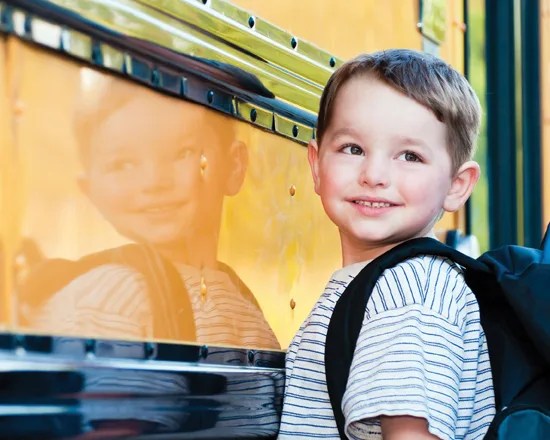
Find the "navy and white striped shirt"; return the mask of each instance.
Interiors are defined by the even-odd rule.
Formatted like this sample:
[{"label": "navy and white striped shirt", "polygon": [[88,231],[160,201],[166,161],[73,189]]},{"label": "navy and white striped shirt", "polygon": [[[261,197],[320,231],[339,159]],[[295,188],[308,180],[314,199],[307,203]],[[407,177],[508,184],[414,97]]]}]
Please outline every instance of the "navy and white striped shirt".
[{"label": "navy and white striped shirt", "polygon": [[[381,439],[379,415],[406,415],[426,418],[431,433],[444,440],[483,438],[495,413],[491,373],[485,336],[481,326],[477,301],[465,282],[460,268],[449,260],[432,256],[421,256],[406,261],[384,272],[378,281],[366,309],[362,328],[359,337],[342,406],[346,422],[346,434],[353,439]],[[358,263],[343,268],[334,273],[324,292],[294,338],[287,355],[285,397],[279,438],[318,438],[339,439],[327,390],[324,363],[324,347],[328,325],[335,304],[351,280],[366,264]]]}]

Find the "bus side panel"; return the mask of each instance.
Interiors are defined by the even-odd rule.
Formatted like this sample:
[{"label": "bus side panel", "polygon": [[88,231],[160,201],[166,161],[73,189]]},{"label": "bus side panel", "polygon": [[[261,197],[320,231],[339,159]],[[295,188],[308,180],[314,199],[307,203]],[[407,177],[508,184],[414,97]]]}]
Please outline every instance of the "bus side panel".
[{"label": "bus side panel", "polygon": [[[14,330],[31,333],[140,340],[163,340],[268,349],[285,349],[334,269],[340,264],[338,233],[326,218],[313,188],[305,146],[191,102],[171,97],[116,76],[87,67],[14,39],[9,43],[19,81],[14,95],[21,108],[16,123],[19,186],[17,215],[13,219],[19,229],[10,233],[26,246],[17,269],[17,322]],[[119,254],[130,245],[150,245],[170,260],[183,278],[193,312],[179,303],[168,304],[169,309],[182,307],[181,322],[195,320],[196,336],[171,330],[170,321],[157,318],[156,310],[162,307],[163,296],[148,296],[145,291],[161,291],[162,285],[152,289],[146,275],[157,275],[157,266],[152,261],[145,276],[130,256],[120,261]]]},{"label": "bus side panel", "polygon": [[360,53],[395,47],[408,47],[421,50],[421,36],[416,26],[418,22],[418,0],[403,1],[399,0],[391,0],[383,2],[375,1],[353,0],[342,2],[321,2],[314,0],[305,0],[297,2],[292,0],[281,0],[277,2],[260,2],[252,0],[232,0],[234,4],[246,9],[258,17],[262,18],[327,51],[344,59],[348,59]]},{"label": "bus side panel", "polygon": [[13,139],[13,103],[11,99],[11,81],[14,75],[10,75],[9,68],[10,63],[8,49],[9,45],[8,39],[0,34],[0,214],[0,262],[0,329],[4,330],[9,327],[14,308],[13,299],[11,295],[13,280],[13,260],[7,256],[12,256],[19,245],[17,238],[18,234],[15,225],[14,200],[19,189],[15,179],[16,175]]}]

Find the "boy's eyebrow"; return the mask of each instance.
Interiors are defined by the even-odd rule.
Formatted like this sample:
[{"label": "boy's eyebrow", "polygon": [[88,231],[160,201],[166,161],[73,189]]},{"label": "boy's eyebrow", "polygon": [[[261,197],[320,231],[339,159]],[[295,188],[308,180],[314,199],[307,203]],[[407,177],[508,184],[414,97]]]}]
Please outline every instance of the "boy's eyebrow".
[{"label": "boy's eyebrow", "polygon": [[413,145],[423,147],[427,147],[427,144],[420,138],[413,137],[404,135],[396,135],[396,140],[399,144],[404,145]]},{"label": "boy's eyebrow", "polygon": [[336,130],[332,133],[329,132],[329,136],[327,136],[331,139],[334,139],[340,136],[349,135],[353,136],[357,136],[358,134],[353,128],[347,127],[343,127]]}]

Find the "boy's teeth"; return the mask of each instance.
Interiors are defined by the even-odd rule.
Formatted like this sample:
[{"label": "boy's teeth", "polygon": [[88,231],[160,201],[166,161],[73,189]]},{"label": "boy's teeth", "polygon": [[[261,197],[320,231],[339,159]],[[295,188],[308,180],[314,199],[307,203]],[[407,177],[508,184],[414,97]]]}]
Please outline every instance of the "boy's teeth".
[{"label": "boy's teeth", "polygon": [[162,207],[158,207],[150,208],[146,209],[147,212],[152,213],[157,213],[167,211],[173,208],[170,206],[160,206]]},{"label": "boy's teeth", "polygon": [[358,200],[354,202],[356,203],[367,207],[376,208],[386,208],[391,206],[390,203],[382,202],[373,202]]}]

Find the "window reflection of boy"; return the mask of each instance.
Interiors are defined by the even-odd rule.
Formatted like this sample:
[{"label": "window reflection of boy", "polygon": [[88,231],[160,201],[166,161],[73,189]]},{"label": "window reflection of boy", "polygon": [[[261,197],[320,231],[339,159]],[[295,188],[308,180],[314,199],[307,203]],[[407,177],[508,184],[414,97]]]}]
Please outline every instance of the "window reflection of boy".
[{"label": "window reflection of boy", "polygon": [[[126,99],[112,100],[110,95],[95,118],[90,119],[88,113],[84,131],[78,135],[86,140],[81,148],[84,165],[84,173],[80,180],[80,186],[106,219],[123,235],[137,242],[150,244],[168,259],[198,267],[215,267],[219,232],[224,196],[238,193],[246,172],[247,154],[245,146],[234,139],[235,131],[232,121],[203,107],[186,102],[174,103],[172,99],[145,91],[138,94],[134,92]],[[128,84],[118,83],[111,93],[123,95]],[[119,106],[109,112],[108,105]],[[92,129],[86,134],[86,126]],[[100,113],[110,112],[105,117]]]},{"label": "window reflection of boy", "polygon": [[[197,341],[217,345],[248,346],[279,349],[279,345],[256,300],[236,274],[216,258],[224,197],[238,192],[245,176],[247,164],[247,152],[244,144],[236,140],[235,120],[196,104],[166,96],[125,81],[87,69],[82,69],[82,89],[76,102],[75,129],[83,170],[79,185],[105,219],[123,236],[137,243],[150,246],[174,266],[189,292],[193,310]],[[95,268],[79,276],[54,295],[32,325],[44,331],[116,338],[174,338],[163,323],[151,320],[150,291],[141,273],[133,268],[113,262]]]}]

